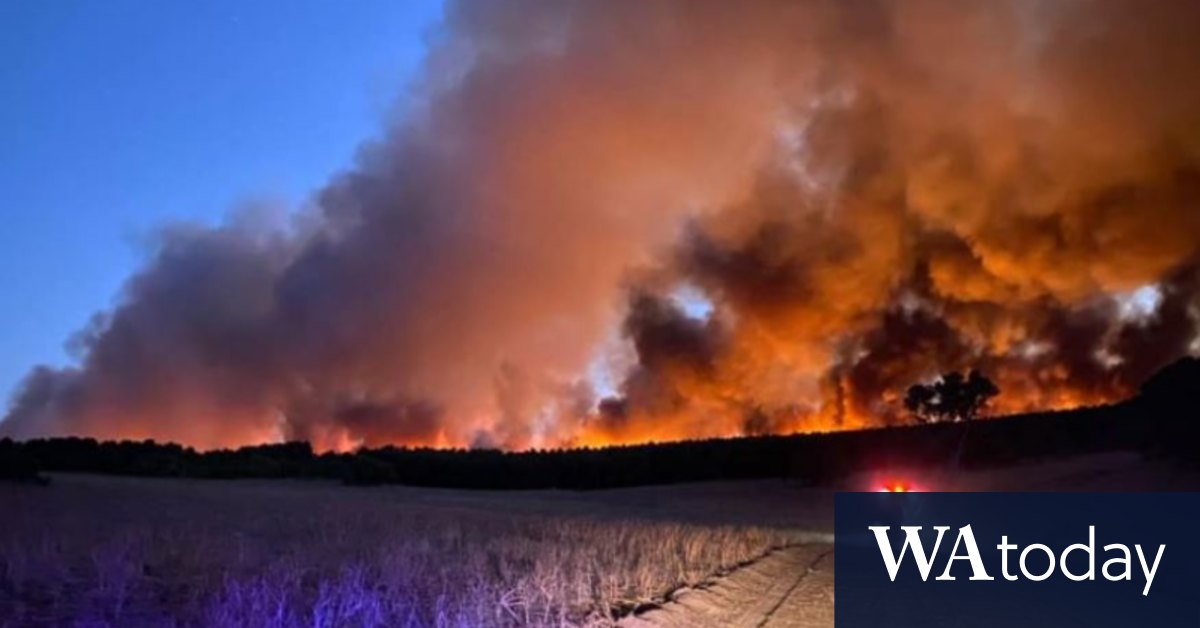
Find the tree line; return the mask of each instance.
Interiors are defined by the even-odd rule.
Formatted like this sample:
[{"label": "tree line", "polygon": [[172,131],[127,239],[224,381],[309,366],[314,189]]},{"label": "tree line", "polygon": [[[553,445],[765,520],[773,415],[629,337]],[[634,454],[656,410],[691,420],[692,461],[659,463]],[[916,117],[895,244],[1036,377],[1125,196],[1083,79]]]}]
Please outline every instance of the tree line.
[{"label": "tree line", "polygon": [[979,406],[975,397],[954,402],[964,413],[931,405],[935,399],[948,399],[946,386],[969,385],[989,398],[992,390],[972,376],[939,379],[942,395],[913,392],[913,409],[944,418],[911,426],[818,434],[717,439],[603,448],[515,452],[387,447],[344,453],[315,453],[308,443],[296,442],[202,452],[175,444],[150,441],[105,442],[89,438],[55,438],[24,441],[0,440],[0,478],[36,481],[46,472],[77,472],[136,476],[227,479],[250,478],[306,478],[339,480],[352,485],[392,484],[473,489],[593,489],[712,480],[783,478],[819,483],[882,465],[924,466],[955,463],[968,467],[997,466],[1020,460],[1120,450],[1141,450],[1197,459],[1197,409],[1200,399],[1200,360],[1188,359],[1169,367],[1148,382],[1137,399],[1113,405],[1062,412],[1027,414],[967,423]]}]

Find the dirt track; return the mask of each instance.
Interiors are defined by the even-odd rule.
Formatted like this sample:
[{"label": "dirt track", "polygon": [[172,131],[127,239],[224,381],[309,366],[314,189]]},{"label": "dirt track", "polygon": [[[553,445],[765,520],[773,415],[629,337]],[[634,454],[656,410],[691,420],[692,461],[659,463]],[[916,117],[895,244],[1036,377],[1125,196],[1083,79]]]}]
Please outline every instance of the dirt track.
[{"label": "dirt track", "polygon": [[710,628],[812,628],[833,626],[833,546],[826,544],[813,544],[779,550],[728,574],[706,586],[678,591],[667,604],[620,622],[623,627],[642,628],[652,626]]}]

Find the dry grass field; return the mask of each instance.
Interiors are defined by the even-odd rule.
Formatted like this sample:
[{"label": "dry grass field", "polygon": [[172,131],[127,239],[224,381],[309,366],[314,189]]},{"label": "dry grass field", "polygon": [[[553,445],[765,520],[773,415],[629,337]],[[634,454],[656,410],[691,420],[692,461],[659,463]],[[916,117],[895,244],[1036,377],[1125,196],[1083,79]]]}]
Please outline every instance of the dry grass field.
[{"label": "dry grass field", "polygon": [[762,492],[806,494],[783,483],[717,485],[596,492],[476,492],[402,488],[348,488],[329,483],[293,481],[182,481],[59,475],[49,487],[0,485],[0,624],[106,626],[175,625],[272,626],[424,626],[606,625],[617,612],[807,538],[796,517],[828,509],[753,507]]},{"label": "dry grass field", "polygon": [[[624,617],[628,625],[707,626],[829,626],[832,622],[831,546],[833,487],[809,488],[783,481],[723,482],[599,491],[466,491],[399,487],[353,488],[317,481],[204,481],[58,475],[49,487],[0,484],[0,626],[606,626]],[[927,490],[1179,491],[1200,488],[1197,471],[1116,453],[976,472],[887,469],[847,480],[839,489],[872,491],[881,478],[903,476]]]}]

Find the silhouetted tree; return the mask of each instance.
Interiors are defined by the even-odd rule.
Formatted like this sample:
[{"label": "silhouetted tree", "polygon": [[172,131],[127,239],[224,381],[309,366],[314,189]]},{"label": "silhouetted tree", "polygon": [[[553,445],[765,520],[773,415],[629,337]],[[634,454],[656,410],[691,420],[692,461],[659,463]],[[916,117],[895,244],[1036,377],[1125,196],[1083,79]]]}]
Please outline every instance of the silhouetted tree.
[{"label": "silhouetted tree", "polygon": [[[1144,389],[1144,401],[1059,412],[1048,412],[980,421],[925,425],[904,429],[879,428],[825,433],[704,440],[609,447],[515,452],[484,450],[385,447],[346,453],[315,453],[307,443],[288,443],[199,452],[176,444],[147,441],[103,441],[76,437],[37,439],[22,442],[0,439],[0,479],[38,480],[37,471],[56,473],[94,473],[162,477],[216,478],[318,478],[362,485],[386,484],[473,489],[605,489],[639,485],[758,478],[793,478],[808,484],[822,484],[883,466],[901,468],[942,466],[996,466],[1039,457],[1072,456],[1112,451],[1139,451],[1176,454],[1183,460],[1199,460],[1200,422],[1194,420],[1194,403],[1147,406],[1155,399],[1196,399],[1197,363],[1189,362],[1168,372]],[[944,377],[942,383],[913,388],[914,408],[924,408],[947,421],[976,416],[997,391],[982,375]],[[1179,409],[1174,412],[1146,411],[1158,407]]]},{"label": "silhouetted tree", "polygon": [[971,370],[967,376],[957,372],[947,373],[931,384],[915,384],[909,388],[904,403],[906,408],[920,420],[927,423],[969,421],[977,417],[993,398],[999,394],[999,389],[993,382],[977,370]]},{"label": "silhouetted tree", "polygon": [[392,483],[397,481],[396,467],[387,461],[366,453],[358,452],[345,467],[343,480],[346,484],[367,486],[372,485]]},{"label": "silhouetted tree", "polygon": [[10,480],[24,482],[32,482],[45,483],[45,478],[39,473],[39,467],[35,458],[26,452],[19,444],[7,439],[0,440],[0,480]]}]

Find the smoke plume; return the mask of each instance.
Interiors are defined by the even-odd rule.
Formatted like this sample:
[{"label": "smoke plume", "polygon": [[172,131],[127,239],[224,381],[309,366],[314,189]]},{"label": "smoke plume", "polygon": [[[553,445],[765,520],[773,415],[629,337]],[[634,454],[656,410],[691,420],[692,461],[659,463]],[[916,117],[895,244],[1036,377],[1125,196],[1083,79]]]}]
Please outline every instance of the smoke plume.
[{"label": "smoke plume", "polygon": [[451,1],[404,115],[296,215],[273,222],[239,214],[220,227],[170,227],[117,302],[77,337],[78,367],[32,371],[0,428],[19,437],[70,434],[175,440],[204,448],[303,437],[326,449],[385,443],[518,448],[844,428],[903,421],[899,400],[908,385],[951,369],[980,368],[1000,384],[999,411],[1073,406],[1126,396],[1155,369],[1197,349],[1200,264],[1200,4],[1188,1],[1040,0],[731,2],[698,0],[508,2]]}]

